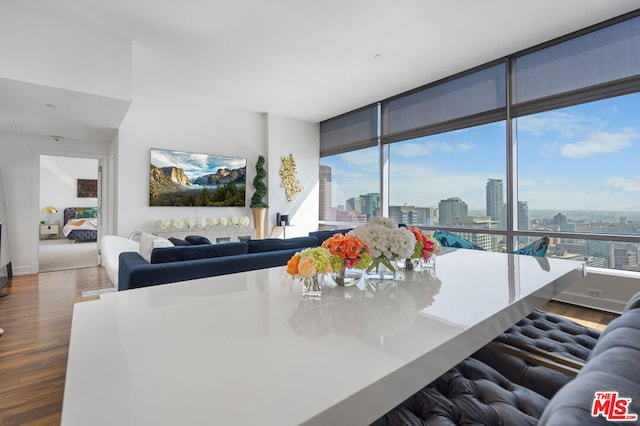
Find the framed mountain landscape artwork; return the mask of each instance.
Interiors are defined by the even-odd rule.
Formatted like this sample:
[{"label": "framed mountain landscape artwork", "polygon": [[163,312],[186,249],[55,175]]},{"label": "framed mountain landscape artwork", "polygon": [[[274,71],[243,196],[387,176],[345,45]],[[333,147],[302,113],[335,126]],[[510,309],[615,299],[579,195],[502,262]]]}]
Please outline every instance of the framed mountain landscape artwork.
[{"label": "framed mountain landscape artwork", "polygon": [[245,206],[246,170],[246,158],[225,157],[206,154],[151,148],[150,153],[150,183],[149,206]]}]

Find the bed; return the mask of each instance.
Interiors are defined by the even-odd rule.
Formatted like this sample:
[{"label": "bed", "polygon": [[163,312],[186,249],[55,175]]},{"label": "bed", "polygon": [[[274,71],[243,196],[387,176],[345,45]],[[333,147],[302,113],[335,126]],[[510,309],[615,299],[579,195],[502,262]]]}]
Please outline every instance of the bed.
[{"label": "bed", "polygon": [[63,235],[74,242],[79,241],[97,241],[97,207],[68,207],[64,209],[63,216],[64,223],[63,228]]}]

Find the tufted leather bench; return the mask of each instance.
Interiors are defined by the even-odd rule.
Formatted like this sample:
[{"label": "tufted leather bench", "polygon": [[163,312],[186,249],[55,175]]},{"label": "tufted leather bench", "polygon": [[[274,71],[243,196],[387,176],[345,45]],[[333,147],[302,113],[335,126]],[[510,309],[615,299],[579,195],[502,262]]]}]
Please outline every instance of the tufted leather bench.
[{"label": "tufted leather bench", "polygon": [[[600,337],[601,331],[583,326],[562,316],[540,310],[536,310],[500,335],[495,341],[518,347],[524,347],[543,350],[583,364],[587,359]],[[572,380],[574,376],[561,373],[550,369],[544,366],[536,365],[519,358],[484,347],[473,356],[491,366],[515,383],[528,387],[549,398],[553,397],[559,389]],[[633,309],[640,308],[640,291],[630,298],[625,307],[623,313]]]},{"label": "tufted leather bench", "polygon": [[511,382],[489,366],[473,358],[468,358],[402,403],[372,424],[375,426],[462,425],[536,425],[549,400],[533,391]]},{"label": "tufted leather bench", "polygon": [[[545,409],[540,419],[540,426],[577,426],[611,424],[634,424],[638,422],[618,422],[608,421],[601,411],[597,417],[592,416],[593,401],[596,392],[618,392],[618,398],[631,398],[626,410],[628,414],[640,415],[640,355],[640,308],[633,308],[624,312],[622,316],[611,322],[602,334],[583,368],[574,380],[558,391]],[[603,411],[608,411],[603,407]]]},{"label": "tufted leather bench", "polygon": [[[499,343],[519,347],[537,348],[575,361],[580,364],[584,363],[595,346],[601,334],[599,330],[586,327],[561,316],[541,310],[537,310],[504,332],[495,340]],[[530,388],[550,399],[562,387],[574,377],[540,365],[536,365],[517,357],[488,348],[484,348],[472,355],[497,370],[513,382]]]},{"label": "tufted leather bench", "polygon": [[610,323],[590,352],[585,365],[575,378],[558,391],[552,398],[547,398],[531,389],[514,383],[490,366],[475,358],[468,358],[373,423],[374,426],[460,425],[467,424],[492,426],[503,425],[578,426],[604,424],[615,424],[601,416],[593,417],[591,413],[595,392],[618,392],[620,398],[630,398],[628,413],[640,415],[640,327],[640,307],[632,308]]}]

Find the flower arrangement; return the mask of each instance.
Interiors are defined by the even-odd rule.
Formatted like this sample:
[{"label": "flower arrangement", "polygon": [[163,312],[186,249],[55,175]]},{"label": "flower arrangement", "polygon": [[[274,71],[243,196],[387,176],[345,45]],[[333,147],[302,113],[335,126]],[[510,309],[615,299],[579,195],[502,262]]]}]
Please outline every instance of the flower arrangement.
[{"label": "flower arrangement", "polygon": [[371,263],[367,270],[369,272],[374,270],[378,271],[380,265],[384,265],[391,271],[395,271],[392,261],[398,258],[409,257],[414,253],[416,243],[416,239],[413,233],[405,228],[399,228],[390,218],[385,218],[378,217],[370,220],[367,224],[359,226],[348,233],[359,238],[365,245],[369,249],[371,257]]},{"label": "flower arrangement", "polygon": [[428,261],[430,257],[439,254],[441,249],[439,242],[430,234],[425,234],[420,228],[409,226],[406,229],[412,232],[416,240],[414,251],[410,258],[421,258]]},{"label": "flower arrangement", "polygon": [[332,255],[331,263],[334,271],[339,271],[345,268],[351,268],[364,269],[368,267],[371,259],[368,249],[360,238],[353,235],[337,233],[323,242],[322,247],[327,248]]},{"label": "flower arrangement", "polygon": [[155,221],[155,227],[158,232],[177,231],[185,231],[195,229],[206,229],[227,228],[231,226],[238,228],[241,227],[248,227],[250,224],[250,220],[248,216],[235,216],[233,217],[205,218],[201,217],[193,218],[183,218],[159,219]]},{"label": "flower arrangement", "polygon": [[332,263],[332,255],[328,249],[324,247],[308,248],[297,253],[292,256],[287,263],[286,272],[294,278],[302,280],[305,288],[305,293],[312,293],[319,294],[321,290],[321,286],[318,280],[318,275],[333,272]]}]

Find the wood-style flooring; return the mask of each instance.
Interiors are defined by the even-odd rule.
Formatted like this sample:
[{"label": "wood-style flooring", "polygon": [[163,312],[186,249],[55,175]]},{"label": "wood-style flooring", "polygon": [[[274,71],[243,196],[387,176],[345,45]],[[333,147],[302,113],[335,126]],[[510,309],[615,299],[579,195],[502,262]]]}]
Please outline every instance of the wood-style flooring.
[{"label": "wood-style flooring", "polygon": [[[4,328],[4,334],[0,339],[0,425],[59,425],[60,422],[73,304],[82,301],[81,295],[82,291],[110,288],[111,284],[103,267],[94,267],[65,271],[41,273],[36,275],[16,276],[4,289],[9,295],[0,299],[0,328]],[[588,326],[602,329],[617,315],[550,301],[543,309],[569,317]]]},{"label": "wood-style flooring", "polygon": [[9,294],[0,299],[0,328],[5,329],[0,341],[0,425],[59,425],[61,414],[73,305],[81,296],[82,291],[113,287],[103,267],[86,268],[14,277],[3,290]]}]

